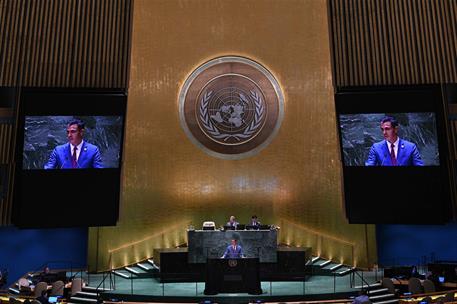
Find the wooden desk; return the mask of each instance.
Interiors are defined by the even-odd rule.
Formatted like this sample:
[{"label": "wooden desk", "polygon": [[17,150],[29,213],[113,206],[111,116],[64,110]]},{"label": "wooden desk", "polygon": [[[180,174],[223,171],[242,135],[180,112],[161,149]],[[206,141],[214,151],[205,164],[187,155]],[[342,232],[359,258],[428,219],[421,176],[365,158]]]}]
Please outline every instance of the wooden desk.
[{"label": "wooden desk", "polygon": [[[442,283],[434,287],[442,287],[445,289],[457,289],[457,283],[453,282],[444,282],[446,283]],[[409,282],[409,280],[403,279],[391,279],[394,285],[403,286],[408,286]],[[422,285],[424,280],[420,280]]]},{"label": "wooden desk", "polygon": [[[436,292],[419,294],[404,296],[400,296],[399,303],[408,304],[414,304],[418,303],[424,299],[426,297],[431,297],[433,301],[434,301],[439,298],[443,297],[449,292],[454,292],[454,298],[456,295],[457,290],[453,290],[449,291],[450,290],[446,291],[440,291]],[[449,303],[451,302],[447,302],[445,303]]]},{"label": "wooden desk", "polygon": [[453,282],[444,282],[446,283],[442,283],[441,286],[446,288],[453,289],[457,289],[457,283]]}]

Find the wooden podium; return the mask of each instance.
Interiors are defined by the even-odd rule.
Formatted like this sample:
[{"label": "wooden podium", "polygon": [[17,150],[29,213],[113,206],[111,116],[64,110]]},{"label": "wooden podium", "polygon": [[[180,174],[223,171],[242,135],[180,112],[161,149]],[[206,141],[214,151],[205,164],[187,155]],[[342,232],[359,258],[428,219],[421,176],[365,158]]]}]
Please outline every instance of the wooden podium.
[{"label": "wooden podium", "polygon": [[259,258],[243,258],[239,259],[208,259],[206,265],[206,277],[204,295],[214,295],[221,292],[226,293],[235,293],[239,292],[253,294],[261,294],[262,292],[260,283],[259,264]]}]

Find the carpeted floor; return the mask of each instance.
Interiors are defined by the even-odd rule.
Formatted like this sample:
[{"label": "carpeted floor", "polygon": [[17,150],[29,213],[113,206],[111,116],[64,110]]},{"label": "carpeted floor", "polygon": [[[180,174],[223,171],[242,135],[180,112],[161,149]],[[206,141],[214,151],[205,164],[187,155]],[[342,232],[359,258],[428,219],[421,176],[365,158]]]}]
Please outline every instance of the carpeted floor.
[{"label": "carpeted floor", "polygon": [[[299,297],[309,296],[311,298],[315,295],[322,295],[330,297],[336,294],[346,294],[360,290],[362,283],[362,276],[365,283],[371,284],[380,279],[379,272],[377,275],[372,272],[359,272],[355,275],[335,276],[312,276],[307,281],[301,282],[261,282],[262,293],[261,297],[265,299],[269,297],[282,297],[286,296]],[[205,282],[179,283],[161,283],[157,280],[153,278],[133,279],[135,280],[126,279],[113,275],[111,279],[111,287],[115,286],[115,290],[107,292],[107,297],[116,300],[118,297],[124,299],[126,295],[139,297],[145,299],[149,297],[188,297],[194,299],[205,299],[209,297],[204,294]],[[249,295],[246,293],[232,293],[230,294],[219,294],[210,298],[245,297],[259,298],[259,295]],[[90,275],[89,280],[89,285],[96,287],[103,287],[102,279],[102,275]],[[109,279],[106,279],[104,287],[110,288]],[[351,283],[352,277],[354,281]]]}]

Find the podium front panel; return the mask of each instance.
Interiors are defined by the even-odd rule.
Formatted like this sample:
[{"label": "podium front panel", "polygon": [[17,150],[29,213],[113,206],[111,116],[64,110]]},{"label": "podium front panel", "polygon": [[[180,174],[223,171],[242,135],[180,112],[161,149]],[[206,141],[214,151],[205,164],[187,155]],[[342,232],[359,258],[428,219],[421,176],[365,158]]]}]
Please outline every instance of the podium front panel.
[{"label": "podium front panel", "polygon": [[234,293],[245,292],[251,294],[262,294],[259,272],[259,258],[243,258],[241,259],[208,259],[206,266],[206,276],[204,293],[207,295],[214,295],[220,293]]}]

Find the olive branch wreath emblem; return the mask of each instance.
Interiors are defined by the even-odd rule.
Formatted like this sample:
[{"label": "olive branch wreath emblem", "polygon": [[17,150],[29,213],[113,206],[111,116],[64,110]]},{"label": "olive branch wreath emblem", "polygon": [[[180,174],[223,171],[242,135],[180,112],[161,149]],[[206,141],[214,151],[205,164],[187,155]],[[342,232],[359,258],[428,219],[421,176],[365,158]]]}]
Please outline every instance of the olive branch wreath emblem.
[{"label": "olive branch wreath emblem", "polygon": [[[205,130],[213,137],[217,139],[222,139],[226,141],[231,138],[233,138],[238,141],[241,141],[241,139],[245,139],[250,137],[261,127],[263,119],[265,115],[265,106],[263,102],[261,97],[255,91],[251,90],[250,93],[255,105],[255,111],[254,118],[248,126],[244,129],[242,133],[233,134],[221,133],[215,124],[214,125],[209,116],[208,107],[209,101],[213,92],[211,91],[204,93],[201,99],[199,110],[199,118]],[[246,97],[242,94],[240,94],[240,100],[247,103]]]}]

